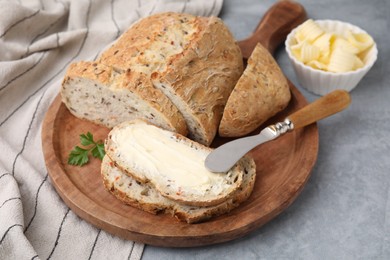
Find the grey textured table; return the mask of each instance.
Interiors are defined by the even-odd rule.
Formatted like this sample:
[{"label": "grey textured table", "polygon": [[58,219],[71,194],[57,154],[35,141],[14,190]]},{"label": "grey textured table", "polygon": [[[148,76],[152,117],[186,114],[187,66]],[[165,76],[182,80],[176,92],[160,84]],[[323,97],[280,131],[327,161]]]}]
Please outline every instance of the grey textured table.
[{"label": "grey textured table", "polygon": [[[264,226],[244,237],[230,242],[217,245],[197,248],[161,248],[150,246],[145,247],[143,259],[333,259],[390,259],[390,90],[389,49],[390,1],[386,0],[325,0],[321,1],[303,0],[299,1],[305,8],[310,18],[317,19],[335,19],[352,23],[362,28],[371,34],[376,41],[379,51],[378,60],[372,69],[351,93],[352,104],[346,111],[318,123],[320,138],[318,159],[306,186],[294,203],[277,217]],[[249,35],[265,12],[276,1],[264,0],[247,0],[243,1],[225,0],[221,16],[238,40]],[[277,60],[285,74],[299,89],[309,101],[319,98],[300,87],[283,47],[276,52]]]}]

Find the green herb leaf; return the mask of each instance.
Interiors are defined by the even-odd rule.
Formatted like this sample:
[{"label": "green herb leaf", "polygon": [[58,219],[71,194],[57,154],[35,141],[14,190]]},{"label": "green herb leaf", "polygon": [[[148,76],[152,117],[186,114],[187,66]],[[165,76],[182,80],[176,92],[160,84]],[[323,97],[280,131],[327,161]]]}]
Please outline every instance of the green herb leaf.
[{"label": "green herb leaf", "polygon": [[85,164],[89,161],[88,154],[89,151],[78,146],[77,146],[70,152],[68,160],[68,164],[81,166]]},{"label": "green herb leaf", "polygon": [[96,144],[96,147],[92,149],[92,155],[96,158],[100,158],[98,159],[102,160],[105,154],[104,145],[103,143],[99,143],[101,144]]},{"label": "green herb leaf", "polygon": [[87,146],[90,145],[95,144],[94,140],[93,139],[93,135],[89,132],[86,133],[88,134],[81,134],[80,137],[80,141],[83,146]]},{"label": "green herb leaf", "polygon": [[82,166],[89,162],[89,153],[91,152],[92,156],[96,158],[98,158],[102,160],[105,154],[104,147],[104,143],[100,140],[96,142],[94,141],[93,136],[90,132],[87,132],[87,134],[81,134],[80,137],[80,143],[85,147],[83,148],[77,146],[76,145],[70,153],[68,159],[68,164]]}]

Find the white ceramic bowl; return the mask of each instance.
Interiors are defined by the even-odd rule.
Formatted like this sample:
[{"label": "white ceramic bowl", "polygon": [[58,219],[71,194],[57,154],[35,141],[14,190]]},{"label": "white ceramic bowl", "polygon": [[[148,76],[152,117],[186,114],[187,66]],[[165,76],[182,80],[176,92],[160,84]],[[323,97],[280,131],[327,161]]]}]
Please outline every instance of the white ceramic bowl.
[{"label": "white ceramic bowl", "polygon": [[[301,85],[308,90],[318,95],[324,95],[336,89],[343,89],[350,92],[360,81],[363,77],[371,68],[376,61],[378,52],[376,44],[373,45],[366,54],[363,60],[364,66],[354,71],[339,73],[329,72],[316,69],[306,65],[296,59],[292,53],[290,48],[295,42],[293,37],[299,28],[299,26],[290,32],[285,42],[286,50],[298,79]],[[358,27],[346,22],[331,20],[316,20],[315,22],[327,31],[340,34],[348,29],[355,33],[367,33],[367,32]]]}]

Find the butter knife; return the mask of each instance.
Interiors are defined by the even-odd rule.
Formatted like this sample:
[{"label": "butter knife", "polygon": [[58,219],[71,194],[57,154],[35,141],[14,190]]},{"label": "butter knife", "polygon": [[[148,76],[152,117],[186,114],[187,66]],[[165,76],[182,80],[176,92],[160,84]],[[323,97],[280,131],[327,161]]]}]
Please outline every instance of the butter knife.
[{"label": "butter knife", "polygon": [[290,115],[283,121],[269,126],[262,130],[259,134],[252,136],[237,139],[220,146],[211,152],[205,159],[205,167],[212,172],[227,172],[247,153],[254,148],[268,141],[275,139],[286,132],[306,126],[343,110],[350,104],[351,100],[347,91],[341,90],[336,90],[318,99],[306,106]]}]

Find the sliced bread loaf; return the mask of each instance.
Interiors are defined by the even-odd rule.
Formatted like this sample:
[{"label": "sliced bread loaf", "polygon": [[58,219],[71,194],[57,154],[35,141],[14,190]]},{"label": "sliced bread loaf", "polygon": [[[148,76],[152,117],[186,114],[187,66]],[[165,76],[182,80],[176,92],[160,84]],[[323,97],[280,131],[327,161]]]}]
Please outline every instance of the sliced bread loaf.
[{"label": "sliced bread loaf", "polygon": [[218,205],[206,207],[192,206],[183,205],[163,196],[154,188],[148,183],[142,183],[127,175],[117,167],[113,161],[107,156],[105,156],[102,163],[101,172],[104,184],[107,190],[120,200],[125,203],[132,206],[154,214],[162,213],[171,214],[180,220],[189,223],[195,223],[207,220],[212,217],[221,215],[228,212],[242,203],[250,196],[254,186],[256,174],[256,166],[252,158],[248,156],[243,158],[240,163],[244,169],[243,181],[241,185],[233,195]]},{"label": "sliced bread loaf", "polygon": [[218,17],[198,17],[187,14],[171,13],[161,13],[142,19],[121,36],[113,46],[103,53],[98,62],[114,67],[118,72],[129,70],[142,72],[152,77],[153,84],[169,97],[183,115],[187,123],[190,138],[205,145],[209,145],[216,134],[223,110],[230,93],[243,71],[243,63],[240,50],[229,30]]},{"label": "sliced bread loaf", "polygon": [[198,206],[210,206],[218,204],[230,197],[241,185],[245,171],[239,163],[234,166],[228,173],[213,173],[207,170],[204,165],[205,159],[212,149],[195,142],[183,136],[160,128],[142,120],[133,120],[133,121],[121,123],[113,128],[110,132],[105,142],[105,149],[106,153],[115,164],[128,175],[143,183],[148,183],[164,196],[173,200],[187,205]]},{"label": "sliced bread loaf", "polygon": [[288,104],[291,97],[288,83],[281,70],[272,56],[259,42],[248,60],[248,65],[231,94],[227,102],[219,128],[219,135],[226,137],[236,137],[245,135],[251,132],[257,128],[268,119],[285,108]]},{"label": "sliced bread loaf", "polygon": [[165,129],[177,132],[183,135],[187,135],[187,129],[185,121],[181,114],[168,98],[159,90],[153,87],[149,77],[143,73],[128,70],[122,73],[117,72],[111,67],[99,63],[82,61],[77,63],[72,64],[68,69],[62,85],[61,92],[62,100],[72,114],[76,116],[110,128],[122,122],[138,118],[143,118]]}]

